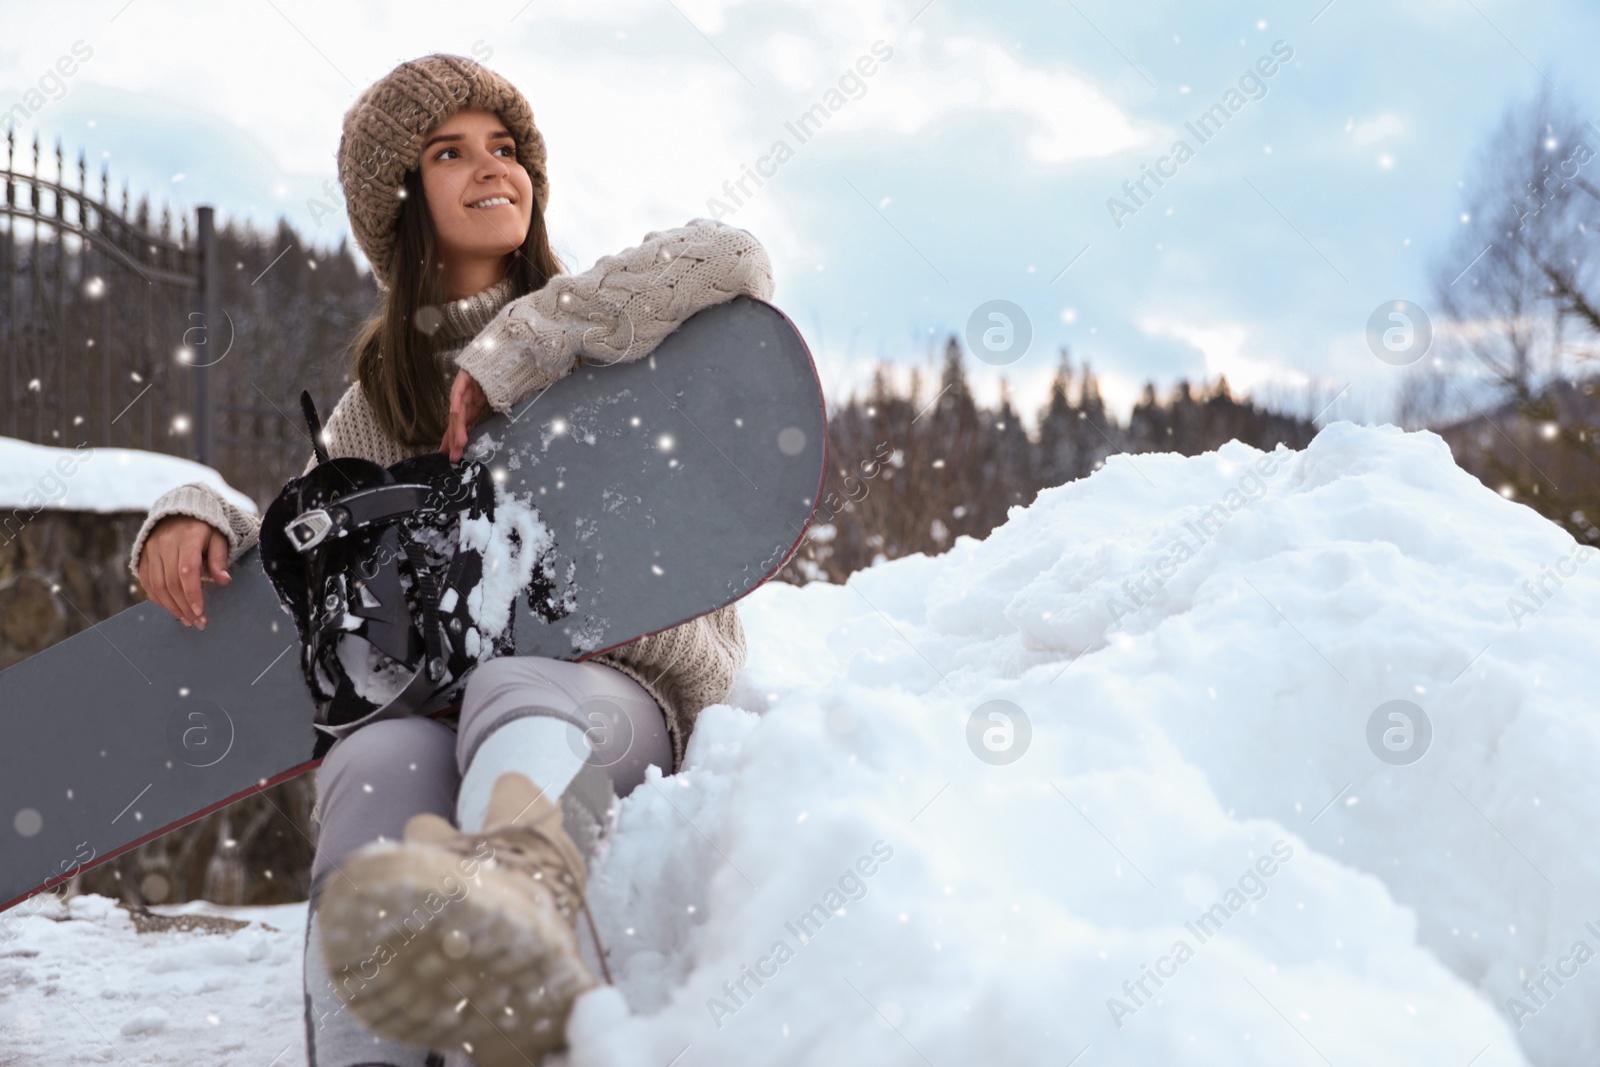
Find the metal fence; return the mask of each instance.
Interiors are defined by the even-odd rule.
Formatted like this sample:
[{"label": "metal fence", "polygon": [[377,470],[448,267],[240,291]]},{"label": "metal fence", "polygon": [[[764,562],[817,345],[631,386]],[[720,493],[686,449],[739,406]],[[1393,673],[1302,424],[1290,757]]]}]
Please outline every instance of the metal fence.
[{"label": "metal fence", "polygon": [[217,229],[211,206],[176,218],[165,206],[154,221],[147,197],[131,207],[126,181],[116,204],[105,165],[94,190],[82,151],[73,176],[58,140],[53,176],[41,175],[41,146],[35,135],[30,170],[19,170],[14,132],[8,132],[0,220],[0,347],[0,434],[46,445],[137,448],[183,456],[215,467],[235,486],[263,503],[303,465],[310,450],[302,427],[292,419],[300,389],[310,388],[327,411],[346,384],[338,351],[375,304],[376,290],[343,251],[307,251],[285,222],[275,234]]},{"label": "metal fence", "polygon": [[163,210],[159,229],[150,223],[147,202],[131,213],[125,184],[120,211],[112,206],[108,171],[102,167],[98,199],[91,194],[84,155],[78,155],[77,189],[68,188],[61,144],[55,149],[57,181],[39,176],[40,142],[33,140],[31,174],[17,171],[15,133],[8,133],[0,246],[0,364],[7,400],[0,422],[5,435],[68,448],[81,444],[139,447],[211,461],[205,329],[214,286],[212,208],[199,208],[195,233],[186,215],[175,237],[170,212]]}]

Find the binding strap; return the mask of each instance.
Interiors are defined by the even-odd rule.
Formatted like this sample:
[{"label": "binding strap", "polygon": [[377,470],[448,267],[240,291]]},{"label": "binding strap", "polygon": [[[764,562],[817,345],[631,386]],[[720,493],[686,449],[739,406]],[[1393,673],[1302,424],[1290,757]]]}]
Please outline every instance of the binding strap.
[{"label": "binding strap", "polygon": [[322,439],[322,425],[311,396],[308,390],[303,390],[300,398],[303,413],[306,419],[312,442],[313,449],[318,463],[324,463],[328,461],[329,455]]},{"label": "binding strap", "polygon": [[299,552],[306,552],[320,544],[325,538],[415,513],[428,502],[430,488],[423,484],[397,483],[347,494],[336,498],[333,503],[303,513],[285,525],[286,534]]}]

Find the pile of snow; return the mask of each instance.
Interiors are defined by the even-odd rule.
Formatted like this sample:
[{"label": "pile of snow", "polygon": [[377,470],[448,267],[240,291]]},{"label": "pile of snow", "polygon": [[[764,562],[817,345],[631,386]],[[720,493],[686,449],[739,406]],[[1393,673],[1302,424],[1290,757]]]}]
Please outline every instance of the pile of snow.
[{"label": "pile of snow", "polygon": [[[894,560],[855,574],[845,586],[764,586],[740,603],[750,657],[728,702],[701,714],[680,775],[651,777],[622,803],[618,831],[590,889],[618,986],[585,995],[571,1020],[569,1067],[659,1067],[663,1064],[1349,1064],[1566,1065],[1600,1057],[1600,867],[1587,843],[1600,811],[1600,731],[1590,703],[1600,684],[1594,553],[1458,469],[1439,437],[1335,424],[1300,453],[1232,445],[1206,456],[1122,455],[1088,479],[1047,491],[982,542],[962,537],[946,555]],[[169,1035],[208,1012],[230,1019],[266,999],[279,1028],[252,1049],[263,1064],[298,1038],[298,974],[287,964],[175,998],[151,989],[148,961],[117,944],[45,943],[33,928],[15,943],[41,953],[19,971],[86,999],[114,986],[166,1011]],[[0,975],[0,1063],[18,1046],[10,1014],[32,1012],[92,1058],[102,1044],[56,999]],[[161,1039],[119,1038],[151,1058]]]},{"label": "pile of snow", "polygon": [[[1599,615],[1594,552],[1460,470],[1437,435],[1334,424],[1301,453],[1229,445],[1212,454],[1119,456],[1090,478],[1048,491],[981,542],[963,537],[946,555],[895,560],[853,575],[846,586],[766,586],[740,604],[750,659],[728,704],[702,713],[681,775],[648,781],[625,804],[615,851],[595,886],[621,988],[585,998],[571,1030],[582,1067],[693,1063],[1100,1064],[1573,1064],[1600,1057],[1600,937],[1600,863],[1589,843],[1600,816]],[[1406,765],[1387,712],[1371,745],[1368,721],[1392,699],[1416,704],[1432,725],[1425,755]]]},{"label": "pile of snow", "polygon": [[147,511],[160,495],[184,483],[199,482],[216,488],[225,499],[253,515],[257,510],[253,500],[229,486],[217,471],[196,462],[169,455],[135,449],[78,447],[74,449],[49,447],[0,436],[0,510],[71,510],[96,512]]}]

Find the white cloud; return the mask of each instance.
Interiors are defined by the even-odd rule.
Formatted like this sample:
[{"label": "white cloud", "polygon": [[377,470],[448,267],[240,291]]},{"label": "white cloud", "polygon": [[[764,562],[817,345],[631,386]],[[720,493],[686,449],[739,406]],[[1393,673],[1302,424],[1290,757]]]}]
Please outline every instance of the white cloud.
[{"label": "white cloud", "polygon": [[1146,313],[1136,324],[1148,336],[1178,340],[1199,350],[1204,359],[1204,375],[1208,380],[1223,374],[1235,392],[1247,391],[1267,381],[1283,378],[1290,368],[1246,354],[1246,348],[1252,338],[1253,329],[1244,323],[1218,320],[1207,324],[1160,313]]},{"label": "white cloud", "polygon": [[915,27],[885,69],[895,68],[873,91],[876,97],[850,117],[850,125],[863,129],[880,128],[910,137],[951,114],[982,112],[1023,116],[1034,128],[1024,147],[1035,163],[1056,165],[1103,157],[1140,145],[1147,140],[1124,111],[1086,80],[1061,67],[1045,68],[1022,64],[1009,50],[993,40],[970,35],[932,34]]},{"label": "white cloud", "polygon": [[1357,121],[1353,117],[1347,120],[1345,131],[1355,145],[1363,147],[1400,136],[1408,129],[1403,119],[1391,113],[1383,113],[1370,118]]},{"label": "white cloud", "polygon": [[1137,375],[1125,373],[1109,367],[1102,369],[1097,367],[1094,371],[1106,409],[1120,421],[1126,422],[1132,410],[1142,396],[1145,380]]},{"label": "white cloud", "polygon": [[814,43],[801,35],[784,31],[772,33],[765,43],[765,54],[762,70],[793,91],[806,91],[815,88],[814,68],[815,50]]}]

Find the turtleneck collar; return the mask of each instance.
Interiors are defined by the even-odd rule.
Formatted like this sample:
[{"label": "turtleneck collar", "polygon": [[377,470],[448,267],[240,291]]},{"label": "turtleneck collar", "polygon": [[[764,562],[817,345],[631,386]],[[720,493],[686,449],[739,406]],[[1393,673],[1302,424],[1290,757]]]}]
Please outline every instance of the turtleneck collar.
[{"label": "turtleneck collar", "polygon": [[434,335],[434,340],[441,350],[458,349],[478,333],[512,297],[514,281],[509,273],[500,282],[474,295],[458,300],[446,302],[441,308],[442,320]]}]

